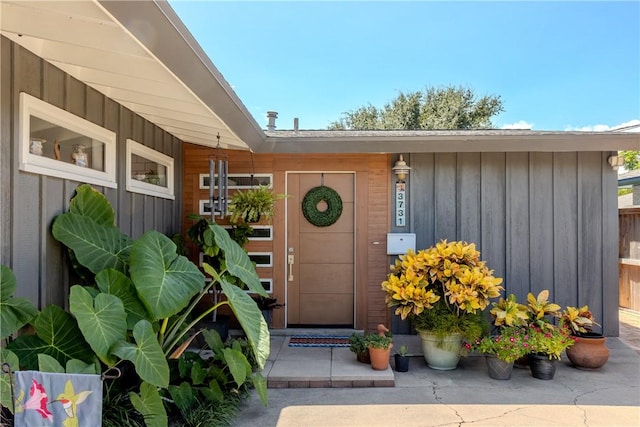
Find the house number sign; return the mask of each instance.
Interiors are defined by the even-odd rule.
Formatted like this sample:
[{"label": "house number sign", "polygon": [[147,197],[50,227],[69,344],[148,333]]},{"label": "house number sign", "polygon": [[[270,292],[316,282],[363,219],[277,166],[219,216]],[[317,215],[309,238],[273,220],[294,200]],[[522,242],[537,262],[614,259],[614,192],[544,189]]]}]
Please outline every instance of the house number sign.
[{"label": "house number sign", "polygon": [[396,182],[396,226],[406,226],[406,211],[405,182]]}]

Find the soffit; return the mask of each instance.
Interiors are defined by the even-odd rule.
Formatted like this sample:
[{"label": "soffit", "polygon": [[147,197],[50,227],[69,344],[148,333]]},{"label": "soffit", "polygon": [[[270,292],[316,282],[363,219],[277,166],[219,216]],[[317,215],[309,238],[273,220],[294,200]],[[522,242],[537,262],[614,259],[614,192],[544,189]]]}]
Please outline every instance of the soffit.
[{"label": "soffit", "polygon": [[3,0],[0,4],[0,30],[3,35],[165,130],[183,141],[213,147],[217,145],[219,133],[221,147],[241,149],[255,148],[264,140],[264,134],[225,80],[194,40],[179,19],[165,1],[21,1]]}]

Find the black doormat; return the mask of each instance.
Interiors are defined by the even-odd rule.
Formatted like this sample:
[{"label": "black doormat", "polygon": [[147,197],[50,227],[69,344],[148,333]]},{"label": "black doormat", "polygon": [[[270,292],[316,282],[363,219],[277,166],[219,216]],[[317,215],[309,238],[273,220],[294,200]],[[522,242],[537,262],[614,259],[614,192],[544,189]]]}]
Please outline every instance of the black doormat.
[{"label": "black doormat", "polygon": [[292,335],[289,340],[289,347],[349,347],[349,336],[337,336],[315,335]]}]

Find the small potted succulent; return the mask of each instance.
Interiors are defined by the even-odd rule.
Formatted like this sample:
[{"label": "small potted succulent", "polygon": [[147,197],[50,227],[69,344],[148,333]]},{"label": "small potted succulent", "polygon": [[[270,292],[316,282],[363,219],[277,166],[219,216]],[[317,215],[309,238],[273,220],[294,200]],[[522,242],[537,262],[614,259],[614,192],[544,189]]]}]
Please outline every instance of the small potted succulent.
[{"label": "small potted succulent", "polygon": [[573,365],[578,368],[587,370],[598,369],[608,362],[609,355],[609,351],[605,344],[607,338],[601,334],[592,331],[594,325],[601,326],[596,323],[593,315],[588,306],[586,305],[582,307],[576,307],[568,306],[561,314],[561,321],[564,326],[568,327],[574,340],[574,345],[566,349],[567,356]]},{"label": "small potted succulent", "polygon": [[409,366],[408,345],[401,345],[397,352],[394,356],[395,364],[395,370],[398,372],[406,372],[409,370]]}]

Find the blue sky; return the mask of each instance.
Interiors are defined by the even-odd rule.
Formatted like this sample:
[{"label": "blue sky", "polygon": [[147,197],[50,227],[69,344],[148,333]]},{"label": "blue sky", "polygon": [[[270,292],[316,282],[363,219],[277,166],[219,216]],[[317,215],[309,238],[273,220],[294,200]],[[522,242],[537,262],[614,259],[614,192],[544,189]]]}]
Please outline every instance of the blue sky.
[{"label": "blue sky", "polygon": [[402,91],[422,90],[426,86],[462,85],[473,88],[478,95],[501,95],[506,110],[492,120],[497,129],[516,124],[536,130],[604,130],[624,124],[640,122],[640,2],[585,1],[551,2],[457,2],[368,2],[308,1],[284,2],[234,2],[170,0],[172,6],[259,124],[266,127],[266,111],[278,111],[277,129],[292,129],[294,116],[300,118],[300,129],[323,129],[344,112],[369,104],[381,107]]}]

